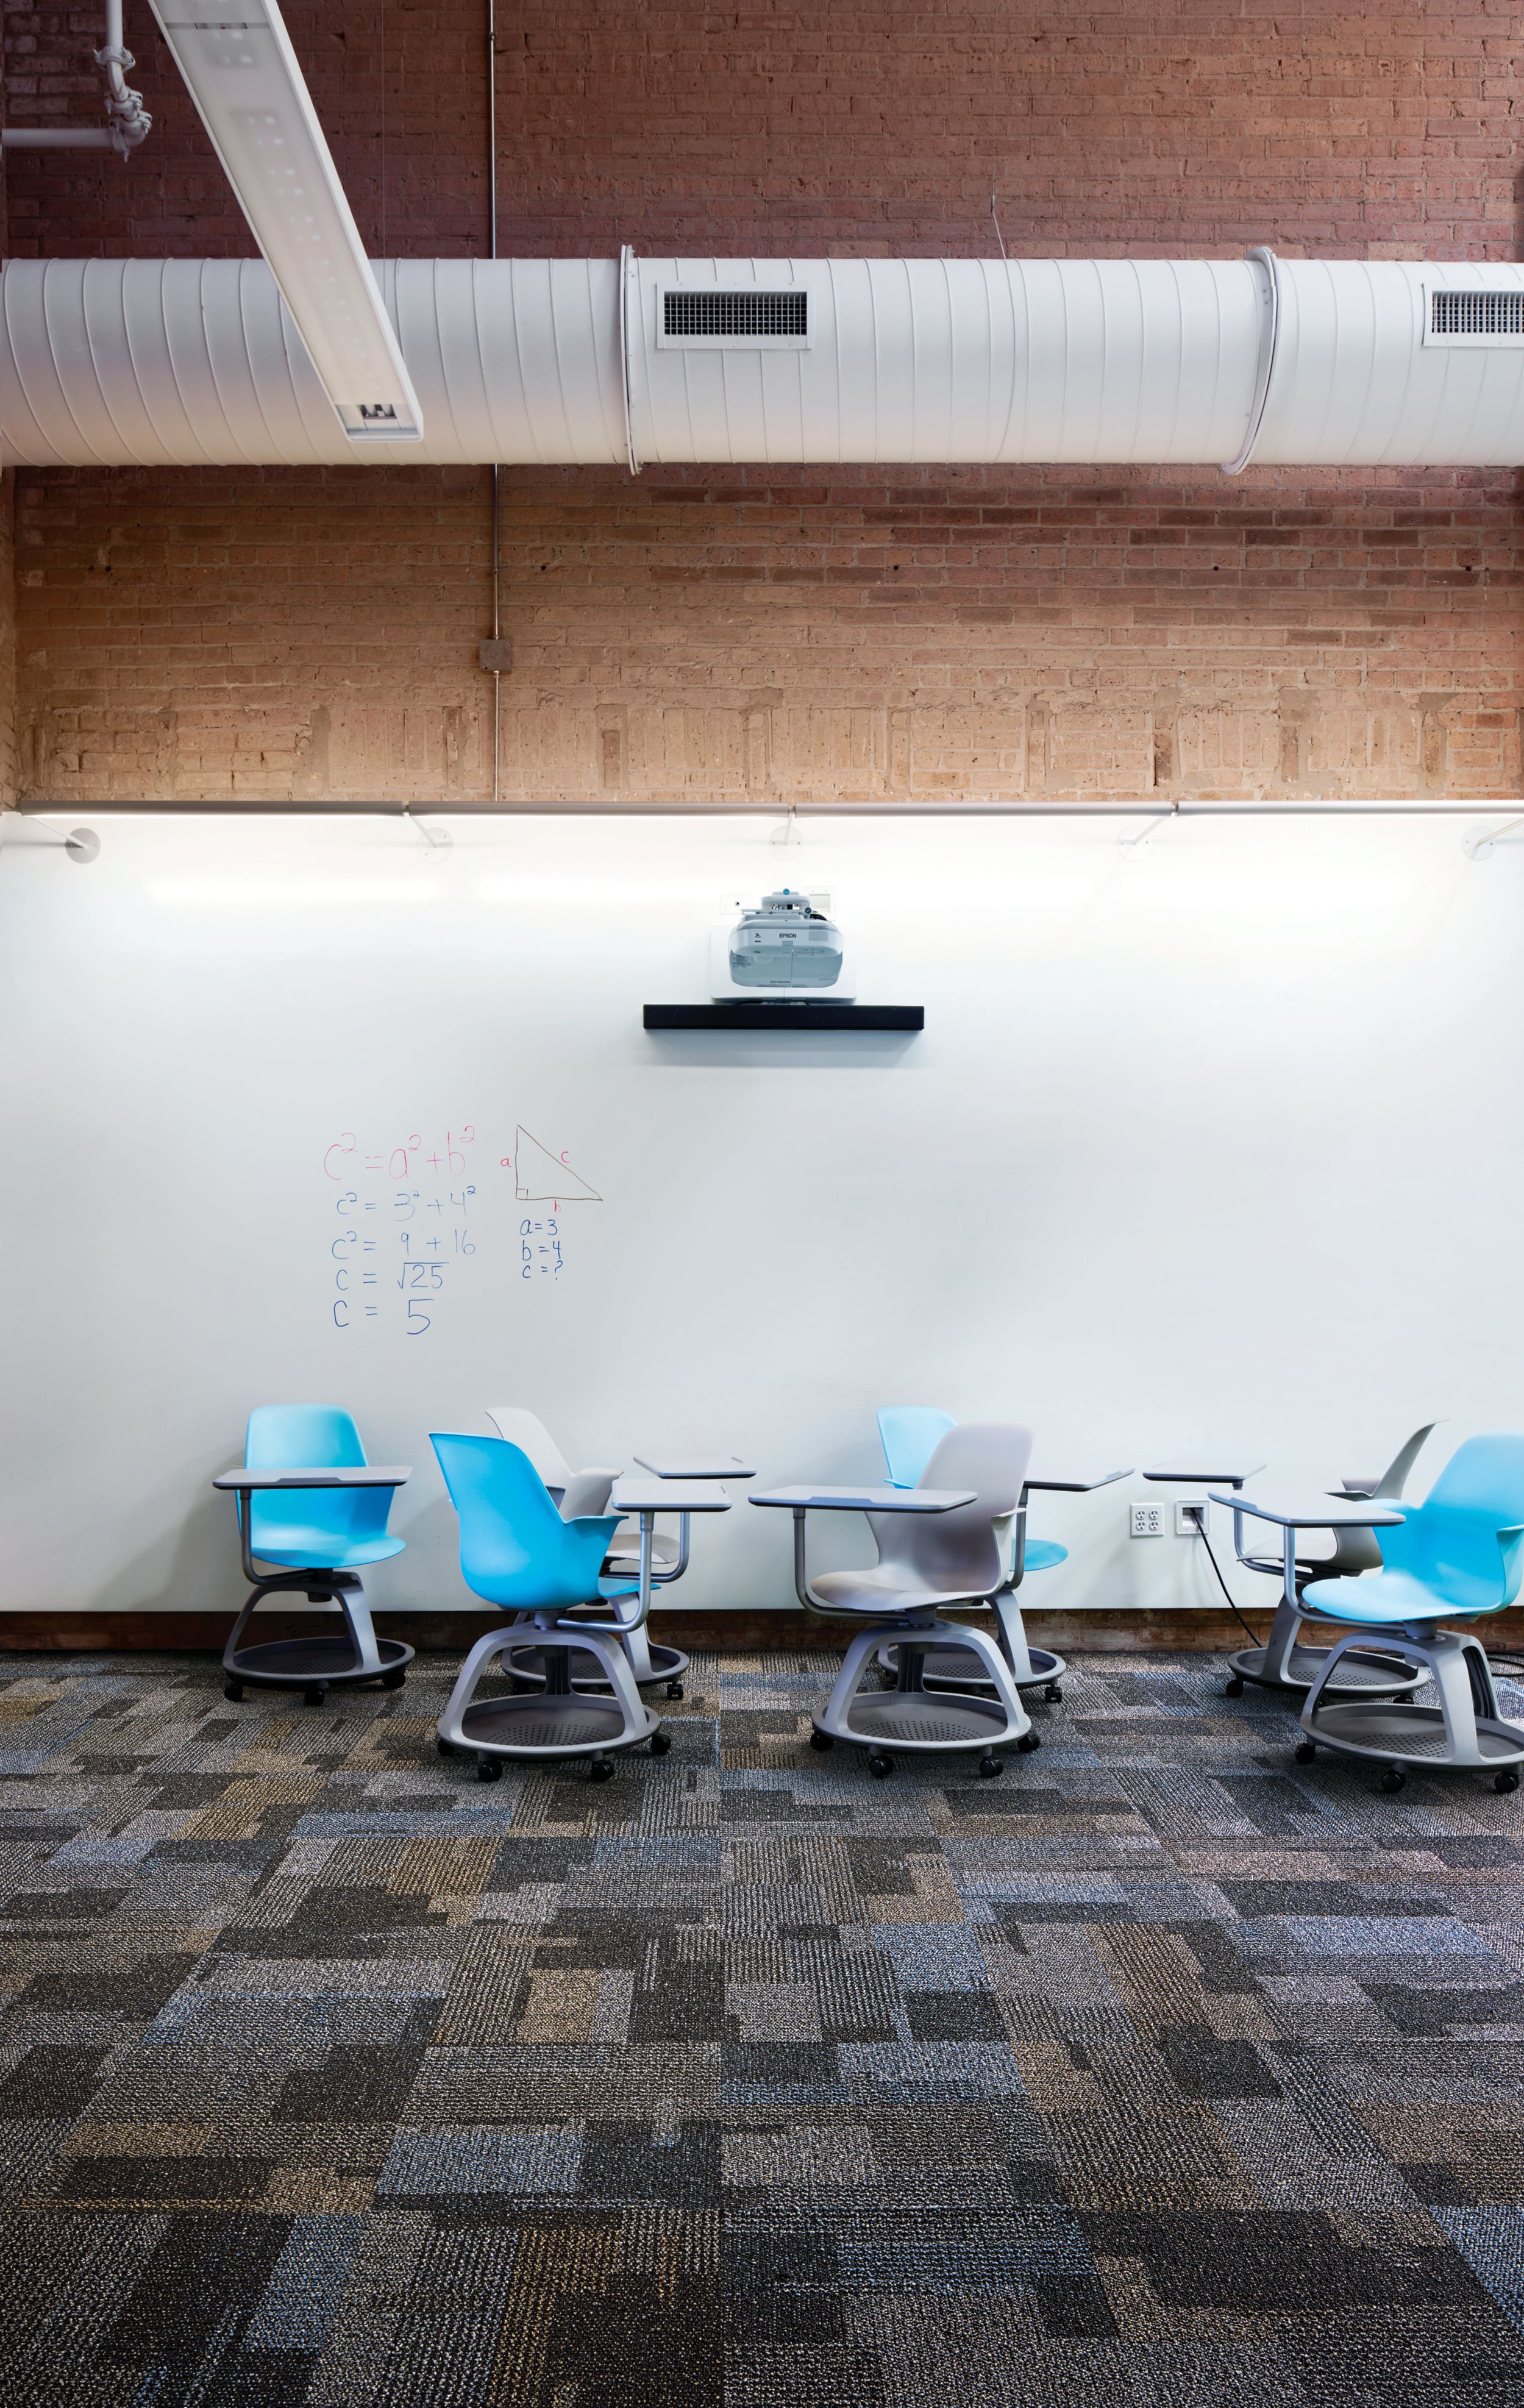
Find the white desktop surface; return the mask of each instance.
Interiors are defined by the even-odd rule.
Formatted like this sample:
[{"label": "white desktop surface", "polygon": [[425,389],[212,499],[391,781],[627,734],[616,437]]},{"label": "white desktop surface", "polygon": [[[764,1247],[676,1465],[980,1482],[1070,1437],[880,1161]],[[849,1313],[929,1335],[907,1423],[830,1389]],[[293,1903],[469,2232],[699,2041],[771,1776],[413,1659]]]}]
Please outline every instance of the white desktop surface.
[{"label": "white desktop surface", "polygon": [[740,1457],[697,1449],[655,1449],[633,1456],[634,1464],[663,1481],[697,1481],[755,1478],[756,1468]]}]

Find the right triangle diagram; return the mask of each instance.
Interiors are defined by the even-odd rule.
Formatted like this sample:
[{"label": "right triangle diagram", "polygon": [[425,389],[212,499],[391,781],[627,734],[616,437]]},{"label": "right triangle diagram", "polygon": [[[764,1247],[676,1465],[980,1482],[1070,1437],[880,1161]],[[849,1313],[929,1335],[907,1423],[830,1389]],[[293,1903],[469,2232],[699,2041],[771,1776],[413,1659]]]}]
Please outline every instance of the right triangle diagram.
[{"label": "right triangle diagram", "polygon": [[596,1190],[521,1125],[516,1128],[514,1160],[516,1198],[520,1201],[550,1201],[603,1200]]}]

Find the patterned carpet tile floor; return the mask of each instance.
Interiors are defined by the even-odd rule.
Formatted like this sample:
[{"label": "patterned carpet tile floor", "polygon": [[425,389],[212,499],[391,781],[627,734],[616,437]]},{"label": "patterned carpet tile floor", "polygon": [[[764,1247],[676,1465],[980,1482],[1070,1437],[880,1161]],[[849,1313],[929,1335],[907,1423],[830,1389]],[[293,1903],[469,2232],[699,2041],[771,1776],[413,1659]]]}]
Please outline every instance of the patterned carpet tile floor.
[{"label": "patterned carpet tile floor", "polygon": [[875,1783],[859,1751],[806,1746],[828,1657],[696,1657],[665,1759],[628,1756],[601,1786],[574,1766],[483,1784],[432,1745],[454,1661],[422,1657],[398,1693],[228,1703],[206,1657],[0,1657],[0,2161],[5,2396],[22,2408],[923,2408],[935,2401],[1020,2408],[1518,2408],[1524,2378],[1524,1809],[1474,1776],[1416,1777],[1391,1797],[1356,1768],[1293,1762],[1294,1720],[1262,1694],[1229,1700],[1211,1657],[1086,1658],[1037,1716],[1043,1746],[985,1782],[969,1758],[908,1762]]}]

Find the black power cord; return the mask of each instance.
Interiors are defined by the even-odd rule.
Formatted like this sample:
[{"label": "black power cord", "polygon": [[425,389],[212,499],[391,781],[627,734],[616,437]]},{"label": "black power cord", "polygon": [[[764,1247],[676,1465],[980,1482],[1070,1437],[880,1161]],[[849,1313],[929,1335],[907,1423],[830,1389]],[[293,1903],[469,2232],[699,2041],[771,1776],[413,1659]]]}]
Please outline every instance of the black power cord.
[{"label": "black power cord", "polygon": [[[1229,1608],[1242,1627],[1258,1647],[1266,1643],[1253,1631],[1229,1588],[1210,1541],[1205,1525],[1205,1508],[1188,1503],[1184,1509],[1194,1523],[1206,1549],[1219,1585]],[[1524,1681],[1524,1658],[1489,1650],[1488,1656],[1488,1663],[1502,1671],[1505,1678]]]},{"label": "black power cord", "polygon": [[1231,1594],[1211,1544],[1206,1526],[1206,1508],[1188,1503],[1184,1510],[1194,1523],[1206,1549],[1219,1585],[1229,1608],[1244,1631],[1257,1647],[1262,1647],[1265,1642],[1251,1627]]}]

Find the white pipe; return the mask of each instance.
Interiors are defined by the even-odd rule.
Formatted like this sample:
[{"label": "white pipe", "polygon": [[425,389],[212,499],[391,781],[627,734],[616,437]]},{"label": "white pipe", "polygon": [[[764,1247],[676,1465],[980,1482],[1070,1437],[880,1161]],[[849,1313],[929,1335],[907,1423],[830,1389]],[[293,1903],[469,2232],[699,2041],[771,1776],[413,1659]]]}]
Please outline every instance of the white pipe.
[{"label": "white pipe", "polygon": [[110,121],[110,142],[124,157],[144,140],[151,128],[151,118],[143,107],[142,94],[128,87],[123,74],[136,66],[135,57],[125,49],[122,0],[106,0],[107,40],[104,47],[93,54],[96,64],[107,74],[108,94],[105,105]]},{"label": "white pipe", "polygon": [[[1524,265],[1384,262],[1227,261],[647,260],[407,260],[379,266],[382,294],[424,417],[422,443],[374,442],[366,457],[441,464],[809,463],[1513,466],[1524,463]],[[355,457],[262,261],[11,261],[0,278],[0,465],[87,466],[315,463]],[[745,322],[759,316],[785,331],[760,335]],[[731,331],[692,334],[705,315]]]},{"label": "white pipe", "polygon": [[142,94],[127,86],[124,74],[137,66],[135,57],[124,46],[122,0],[106,0],[106,43],[91,56],[106,76],[107,91],[104,106],[109,122],[107,129],[7,128],[0,136],[0,148],[19,150],[112,150],[124,158],[148,136],[153,121],[143,106]]}]

